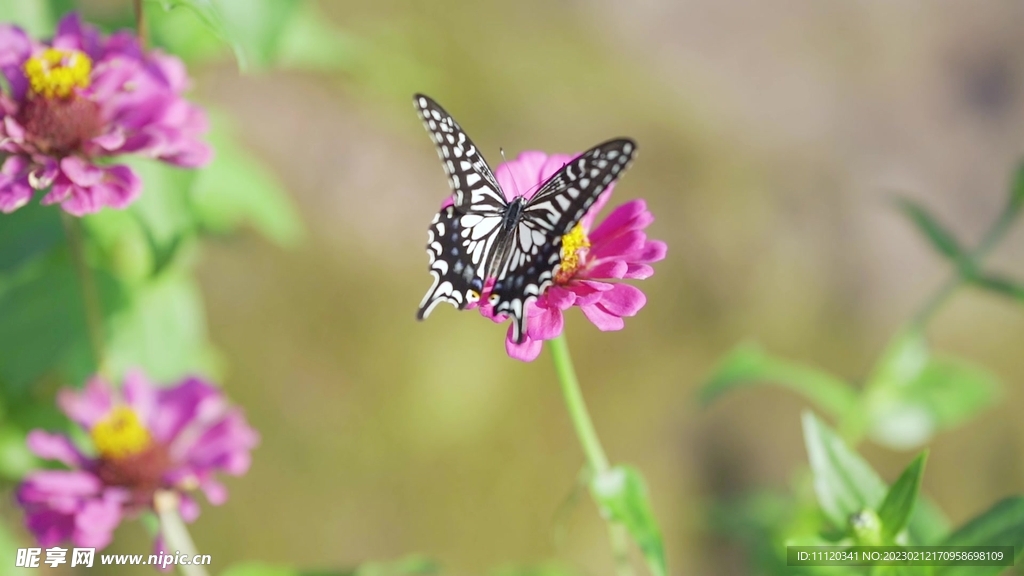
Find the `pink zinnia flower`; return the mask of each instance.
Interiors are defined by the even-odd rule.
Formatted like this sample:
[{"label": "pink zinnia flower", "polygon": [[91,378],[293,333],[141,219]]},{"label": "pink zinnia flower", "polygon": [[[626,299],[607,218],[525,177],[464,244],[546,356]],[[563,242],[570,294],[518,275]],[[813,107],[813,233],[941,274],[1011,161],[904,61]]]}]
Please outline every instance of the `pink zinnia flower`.
[{"label": "pink zinnia flower", "polygon": [[124,30],[107,37],[81,21],[76,13],[61,19],[51,42],[37,42],[15,25],[0,25],[0,71],[9,86],[9,93],[0,94],[0,152],[7,154],[0,169],[0,212],[9,213],[25,205],[38,190],[50,189],[41,202],[46,205],[60,203],[66,212],[79,216],[97,211],[104,207],[124,208],[136,199],[141,191],[141,181],[128,166],[106,164],[102,159],[132,152],[183,167],[198,167],[210,161],[211,149],[199,139],[208,129],[204,112],[181,97],[188,81],[184,65],[178,58],[155,51],[143,51],[133,34]]},{"label": "pink zinnia flower", "polygon": [[63,411],[92,437],[92,449],[85,453],[66,436],[35,429],[27,436],[28,447],[40,458],[60,461],[71,470],[42,470],[31,473],[18,488],[17,499],[24,509],[27,526],[43,548],[70,541],[74,546],[102,548],[110,543],[113,532],[122,519],[152,508],[158,491],[171,491],[179,496],[179,513],[185,521],[193,521],[199,515],[199,505],[190,493],[200,489],[211,504],[218,505],[226,501],[227,489],[214,478],[215,471],[235,475],[245,474],[250,464],[250,452],[259,442],[258,434],[249,427],[240,409],[229,406],[222,391],[197,378],[187,379],[170,388],[155,388],[140,372],[127,375],[120,394],[99,377],[92,379],[83,390],[63,390],[57,399]]},{"label": "pink zinnia flower", "polygon": [[[642,291],[633,286],[607,280],[642,279],[654,274],[650,264],[665,258],[667,247],[663,241],[648,240],[644,231],[654,219],[643,200],[633,200],[617,207],[594,229],[594,220],[611,195],[614,184],[602,194],[575,228],[563,237],[561,264],[553,285],[527,308],[528,320],[526,338],[522,344],[515,344],[510,326],[506,339],[506,351],[512,358],[531,362],[540,354],[543,340],[553,339],[561,334],[564,323],[563,312],[576,305],[600,331],[622,330],[625,318],[635,315],[647,302]],[[499,164],[494,174],[506,196],[518,189],[528,198],[549,178],[575,157],[562,154],[550,155],[536,151],[522,152],[515,160]],[[484,294],[480,301],[481,314],[497,322],[505,321],[505,315],[495,316]]]}]

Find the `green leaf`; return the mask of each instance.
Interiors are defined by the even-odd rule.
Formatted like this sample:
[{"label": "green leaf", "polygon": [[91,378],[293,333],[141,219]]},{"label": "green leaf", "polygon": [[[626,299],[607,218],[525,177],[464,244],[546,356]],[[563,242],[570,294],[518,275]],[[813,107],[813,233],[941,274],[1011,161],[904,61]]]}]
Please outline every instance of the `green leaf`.
[{"label": "green leaf", "polygon": [[[987,511],[973,519],[950,535],[942,544],[952,546],[1014,546],[1015,554],[1014,563],[1016,564],[1024,553],[1024,497],[1014,496],[1000,501]],[[984,567],[946,566],[937,569],[936,573],[940,576],[982,576],[989,575],[996,576],[1004,571],[1006,567]]]},{"label": "green leaf", "polygon": [[971,278],[972,283],[976,286],[1024,303],[1024,285],[1007,278],[997,275],[981,273]]},{"label": "green leaf", "polygon": [[645,483],[640,472],[629,466],[616,466],[609,470],[596,474],[591,482],[591,491],[603,516],[609,521],[622,524],[642,551],[650,570],[654,576],[666,576],[667,572],[664,549],[661,532],[655,519]]},{"label": "green leaf", "polygon": [[905,216],[909,218],[925,236],[938,252],[951,259],[959,259],[965,253],[954,235],[929,214],[925,208],[912,200],[904,198],[897,199],[898,206]]},{"label": "green leaf", "polygon": [[928,452],[924,450],[914,459],[888,491],[878,511],[879,517],[882,523],[884,543],[894,543],[896,537],[908,524],[918,499],[921,482]]},{"label": "green leaf", "polygon": [[732,351],[717,367],[699,393],[703,404],[708,405],[724,393],[739,388],[749,387],[763,383],[775,383],[801,394],[827,412],[835,416],[843,415],[856,405],[857,395],[853,388],[840,379],[826,372],[794,362],[771,356],[752,344],[744,344]]},{"label": "green leaf", "polygon": [[294,0],[216,0],[217,5],[224,17],[228,34],[244,53],[247,70],[253,70],[265,68],[275,62],[279,44],[285,31],[291,24],[293,15],[299,3]]},{"label": "green leaf", "polygon": [[209,138],[216,151],[214,162],[199,174],[189,196],[195,217],[204,228],[217,232],[229,232],[244,223],[252,225],[263,234],[280,245],[291,246],[301,239],[303,230],[300,219],[287,194],[275,175],[236,142],[232,135],[227,118],[221,115],[212,115],[213,129]]},{"label": "green leaf", "polygon": [[847,528],[850,517],[866,509],[875,510],[885,496],[886,486],[878,474],[831,429],[809,411],[805,411],[802,418],[805,441],[814,480],[814,487],[819,504],[826,516],[838,528]]},{"label": "green leaf", "polygon": [[951,527],[950,521],[932,500],[925,495],[920,495],[916,506],[911,514],[907,527],[910,544],[917,545],[932,545],[937,544],[943,540],[949,535]]},{"label": "green leaf", "polygon": [[937,432],[955,427],[994,404],[999,396],[1000,388],[998,380],[983,368],[964,360],[947,357],[938,357],[929,360],[922,371],[915,378],[901,386],[874,390],[865,398],[870,421],[870,435],[873,440],[894,449],[908,449],[924,444]]},{"label": "green leaf", "polygon": [[60,219],[60,208],[53,206],[42,206],[35,201],[12,213],[0,216],[0,274],[8,274],[30,261],[50,251],[56,246],[64,242],[65,238]]},{"label": "green leaf", "polygon": [[184,7],[194,12],[207,27],[219,38],[231,47],[235,55],[240,70],[244,71],[248,70],[248,62],[244,48],[232,32],[223,14],[215,2],[211,0],[150,0],[158,2],[167,12],[179,7]]},{"label": "green leaf", "polygon": [[111,319],[107,363],[110,370],[116,374],[123,374],[125,370],[138,367],[143,369],[156,381],[169,381],[193,373],[212,375],[217,373],[217,360],[207,337],[204,312],[200,292],[192,279],[183,274],[166,274],[134,290],[128,307]]},{"label": "green leaf", "polygon": [[[63,246],[47,258],[30,267],[0,294],[0,344],[0,383],[10,391],[23,391],[31,383],[51,369],[77,346],[88,343],[82,292],[67,250]],[[119,308],[123,300],[119,286],[107,275],[98,269],[93,274],[97,283],[104,310],[109,313]]]}]

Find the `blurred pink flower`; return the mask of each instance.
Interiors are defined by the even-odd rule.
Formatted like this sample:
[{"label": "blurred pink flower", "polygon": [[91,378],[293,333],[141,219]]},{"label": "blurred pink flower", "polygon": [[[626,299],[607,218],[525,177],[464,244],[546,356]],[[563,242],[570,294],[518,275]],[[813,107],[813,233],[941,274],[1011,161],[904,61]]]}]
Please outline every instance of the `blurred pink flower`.
[{"label": "blurred pink flower", "polygon": [[123,519],[152,508],[156,491],[173,491],[179,498],[179,512],[185,521],[191,522],[199,515],[199,505],[190,493],[200,489],[211,504],[218,505],[226,501],[227,489],[214,478],[215,471],[242,476],[250,466],[250,452],[259,442],[258,434],[249,427],[240,409],[231,407],[220,390],[197,378],[189,378],[170,388],[156,388],[140,373],[128,374],[119,393],[97,376],[81,390],[63,390],[57,400],[63,411],[91,436],[95,455],[83,453],[69,437],[40,430],[31,431],[27,440],[29,449],[41,458],[61,462],[70,470],[42,470],[30,473],[17,489],[17,500],[24,510],[27,527],[43,548],[70,541],[74,546],[102,548],[109,544],[114,530]]},{"label": "blurred pink flower", "polygon": [[101,159],[130,153],[142,155],[184,167],[197,167],[208,163],[212,151],[200,138],[208,129],[204,112],[181,97],[189,82],[184,65],[178,58],[155,51],[143,51],[133,34],[124,30],[105,37],[73,13],[61,19],[52,42],[37,42],[13,24],[0,25],[0,71],[9,89],[0,95],[0,151],[7,155],[0,169],[0,212],[11,213],[30,201],[36,191],[49,189],[42,204],[61,204],[66,212],[80,216],[106,207],[125,208],[139,196],[143,185],[137,175],[126,165],[111,165]]},{"label": "blurred pink flower", "polygon": [[[527,308],[528,318],[526,340],[521,344],[515,344],[510,326],[506,339],[506,350],[510,357],[525,361],[533,361],[540,353],[543,341],[555,338],[562,332],[564,323],[563,312],[576,305],[600,331],[622,330],[625,318],[635,315],[646,303],[645,293],[633,286],[608,280],[643,279],[653,275],[651,263],[664,259],[667,249],[665,242],[648,239],[644,231],[654,220],[643,200],[633,200],[617,207],[594,229],[594,220],[612,194],[614,183],[602,194],[575,228],[563,237],[562,262],[553,284]],[[500,164],[495,171],[495,176],[506,195],[518,188],[528,199],[547,180],[576,156],[558,154],[549,156],[543,152],[528,151],[520,154],[516,159]],[[495,316],[486,296],[490,286],[489,282],[481,299],[480,313],[498,323],[507,319],[504,315]]]}]

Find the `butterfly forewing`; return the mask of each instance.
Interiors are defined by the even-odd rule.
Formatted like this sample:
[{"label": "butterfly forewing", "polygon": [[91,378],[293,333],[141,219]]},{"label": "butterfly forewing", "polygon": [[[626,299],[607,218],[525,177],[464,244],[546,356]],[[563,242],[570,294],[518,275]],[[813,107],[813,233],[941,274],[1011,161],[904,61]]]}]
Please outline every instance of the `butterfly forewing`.
[{"label": "butterfly forewing", "polygon": [[492,289],[492,302],[496,312],[507,314],[513,318],[513,340],[521,343],[525,335],[526,325],[526,311],[530,303],[538,298],[554,280],[554,276],[561,262],[561,250],[562,236],[572,230],[595,201],[625,170],[636,153],[636,143],[628,139],[616,139],[601,144],[576,157],[549,179],[528,202],[519,221],[511,233],[512,247]]},{"label": "butterfly forewing", "polygon": [[414,103],[417,111],[435,145],[454,195],[454,202],[457,208],[464,210],[469,209],[478,212],[503,212],[506,205],[505,199],[489,166],[477,148],[449,113],[429,97],[422,95],[414,95]]},{"label": "butterfly forewing", "polygon": [[415,95],[414,105],[435,145],[453,192],[453,205],[442,209],[435,218],[428,232],[428,246],[429,270],[435,280],[421,303],[417,317],[425,319],[439,302],[447,301],[461,310],[480,296],[484,283],[483,275],[501,231],[501,222],[507,206],[502,193],[491,170],[473,143],[449,114],[428,96]]}]

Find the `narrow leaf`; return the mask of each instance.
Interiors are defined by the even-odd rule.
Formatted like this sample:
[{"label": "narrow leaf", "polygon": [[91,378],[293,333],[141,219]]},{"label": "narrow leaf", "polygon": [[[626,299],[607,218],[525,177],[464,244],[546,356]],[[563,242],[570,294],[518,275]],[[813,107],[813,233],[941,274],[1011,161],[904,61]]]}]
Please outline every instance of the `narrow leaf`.
[{"label": "narrow leaf", "polygon": [[914,459],[888,491],[878,511],[879,517],[882,523],[884,541],[888,544],[893,543],[895,538],[907,525],[915,507],[919,495],[922,476],[927,458],[928,452],[924,450]]},{"label": "narrow leaf", "polygon": [[[959,546],[974,546],[978,545],[995,546],[1015,546],[1015,565],[1024,554],[1024,496],[1015,496],[1000,501],[987,511],[976,517],[957,530],[944,541],[942,545]],[[936,574],[940,576],[996,576],[1004,571],[1005,567],[948,566],[937,569]]]},{"label": "narrow leaf", "polygon": [[595,475],[591,482],[591,491],[603,515],[608,521],[622,523],[642,552],[650,570],[654,576],[667,576],[667,571],[661,531],[655,519],[645,483],[640,472],[629,466],[616,466],[610,470]]},{"label": "narrow leaf", "polygon": [[700,399],[704,405],[708,405],[728,391],[764,383],[772,383],[785,387],[802,395],[833,416],[840,416],[846,413],[856,404],[857,398],[854,389],[839,378],[818,369],[769,355],[753,344],[744,344],[733,350],[717,367],[700,392]]},{"label": "narrow leaf", "polygon": [[886,494],[886,485],[865,460],[850,448],[838,435],[811,412],[805,411],[802,418],[805,441],[814,480],[814,488],[821,508],[830,521],[838,528],[846,528],[852,515],[866,509],[876,509]]},{"label": "narrow leaf", "polygon": [[1009,213],[1014,214],[1024,207],[1024,163],[1020,163],[1018,167],[1011,185],[1008,205],[1007,209]]},{"label": "narrow leaf", "polygon": [[997,275],[980,273],[971,278],[973,284],[979,287],[1024,303],[1024,285],[1007,278]]},{"label": "narrow leaf", "polygon": [[929,214],[925,208],[912,200],[904,198],[897,199],[898,206],[905,216],[910,219],[931,243],[934,248],[940,253],[951,259],[958,259],[965,253],[954,235]]}]

